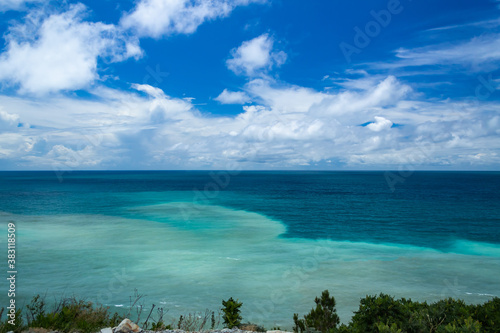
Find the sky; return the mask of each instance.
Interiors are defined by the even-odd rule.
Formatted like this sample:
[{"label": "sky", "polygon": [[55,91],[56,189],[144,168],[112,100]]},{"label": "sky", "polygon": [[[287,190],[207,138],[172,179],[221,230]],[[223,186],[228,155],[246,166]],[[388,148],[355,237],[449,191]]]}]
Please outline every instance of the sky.
[{"label": "sky", "polygon": [[0,170],[383,170],[500,170],[500,1],[482,0],[150,0],[97,1],[0,0]]}]

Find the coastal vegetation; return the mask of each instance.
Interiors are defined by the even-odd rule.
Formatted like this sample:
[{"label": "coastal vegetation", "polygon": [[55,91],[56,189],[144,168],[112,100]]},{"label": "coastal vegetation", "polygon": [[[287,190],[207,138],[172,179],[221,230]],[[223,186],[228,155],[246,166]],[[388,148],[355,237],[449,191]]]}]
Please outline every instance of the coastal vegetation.
[{"label": "coastal vegetation", "polygon": [[349,332],[360,333],[419,333],[424,332],[447,333],[451,332],[470,333],[476,333],[483,332],[487,333],[500,332],[500,298],[496,297],[486,303],[477,305],[470,305],[461,300],[449,298],[430,304],[426,302],[416,302],[406,298],[395,299],[391,296],[382,293],[377,296],[368,296],[360,300],[359,308],[355,313],[348,325],[343,324],[338,326],[339,321],[335,311],[335,297],[330,297],[328,291],[324,291],[321,299],[315,298],[316,306],[302,319],[298,319],[298,314],[294,314],[294,331],[298,333],[308,332],[335,333],[345,333]]},{"label": "coastal vegetation", "polygon": [[[423,332],[442,333],[487,333],[500,332],[500,298],[496,297],[482,304],[467,304],[463,301],[449,298],[432,303],[414,301],[404,298],[398,299],[382,293],[378,295],[368,296],[360,300],[359,309],[356,311],[348,324],[340,324],[340,320],[336,312],[336,300],[326,289],[320,296],[314,299],[315,305],[310,312],[300,318],[298,313],[293,315],[293,331],[297,333],[379,333],[419,333]],[[37,294],[23,310],[17,309],[14,326],[7,320],[0,321],[0,333],[13,332],[21,332],[38,328],[40,332],[53,331],[64,332],[95,333],[106,327],[116,327],[125,316],[110,312],[108,308],[74,298],[64,298],[49,308],[44,298]],[[138,312],[132,315],[132,305],[127,317],[134,315],[134,319],[142,328],[157,331],[172,329],[180,329],[188,332],[213,330],[221,327],[257,331],[265,331],[264,327],[254,324],[242,324],[240,310],[244,303],[232,298],[222,302],[223,307],[217,312],[207,310],[203,313],[188,314],[173,320],[167,325],[164,316],[167,312],[162,308],[153,307],[143,315],[143,305],[137,306],[137,299],[131,303]],[[0,309],[0,317],[5,319],[5,309]]]},{"label": "coastal vegetation", "polygon": [[223,315],[224,325],[228,328],[238,327],[241,323],[242,318],[240,314],[240,308],[243,304],[237,300],[235,301],[232,297],[226,301],[222,300],[223,309],[222,307]]}]

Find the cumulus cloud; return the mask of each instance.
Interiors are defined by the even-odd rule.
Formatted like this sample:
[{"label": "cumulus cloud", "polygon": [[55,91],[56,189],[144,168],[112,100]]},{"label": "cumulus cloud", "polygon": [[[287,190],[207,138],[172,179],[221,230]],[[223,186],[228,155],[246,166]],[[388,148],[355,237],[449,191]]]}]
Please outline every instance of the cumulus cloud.
[{"label": "cumulus cloud", "polygon": [[261,71],[265,71],[269,70],[273,67],[279,67],[284,64],[287,58],[286,52],[281,51],[273,52],[274,39],[266,33],[251,40],[243,42],[241,46],[232,50],[231,53],[231,58],[226,61],[227,67],[236,74],[243,74],[248,76],[252,76]]},{"label": "cumulus cloud", "polygon": [[197,0],[140,0],[132,11],[124,16],[121,21],[121,25],[126,28],[133,29],[141,36],[147,36],[157,38],[165,35],[178,34],[189,34],[195,32],[198,27],[207,20],[211,20],[228,16],[237,6],[244,6],[254,2],[266,2],[262,0],[215,0],[211,1]]},{"label": "cumulus cloud", "polygon": [[89,145],[79,150],[74,150],[65,146],[61,144],[53,146],[51,150],[46,154],[45,159],[50,160],[54,168],[62,167],[63,168],[83,168],[95,166],[99,164],[102,160],[95,155],[94,147]]},{"label": "cumulus cloud", "polygon": [[11,114],[0,109],[0,122],[2,122],[10,125],[14,124],[18,125],[17,124],[19,120],[19,116],[16,114]]},{"label": "cumulus cloud", "polygon": [[241,91],[237,92],[229,91],[225,88],[222,93],[214,99],[217,101],[223,104],[243,104],[247,103],[251,101],[251,99],[246,93]]},{"label": "cumulus cloud", "polygon": [[35,11],[29,14],[25,24],[21,24],[11,27],[6,36],[7,44],[6,50],[0,56],[0,79],[5,84],[18,85],[20,93],[41,94],[56,92],[62,90],[73,90],[87,88],[99,77],[97,70],[98,60],[109,62],[117,62],[133,57],[137,58],[141,56],[141,51],[137,39],[123,35],[115,26],[101,23],[96,23],[84,21],[86,9],[82,4],[71,5],[69,10],[62,13],[47,15],[39,11]]},{"label": "cumulus cloud", "polygon": [[2,131],[7,132],[7,131],[11,132],[18,126],[19,122],[19,115],[15,114],[12,114],[5,111],[0,108],[0,131]]},{"label": "cumulus cloud", "polygon": [[[134,8],[123,16],[119,26],[86,21],[86,7],[78,3],[59,13],[48,13],[35,6],[24,22],[12,25],[5,34],[6,44],[0,59],[0,80],[4,85],[18,88],[21,94],[35,94],[28,99],[0,94],[0,159],[21,168],[138,169],[223,169],[228,166],[251,169],[294,168],[335,163],[335,168],[395,168],[400,164],[415,166],[498,166],[500,162],[500,131],[499,102],[478,100],[471,106],[451,99],[428,99],[394,76],[382,74],[373,75],[361,70],[351,72],[361,78],[323,77],[336,85],[332,88],[320,90],[279,81],[270,77],[269,72],[287,62],[287,53],[276,49],[274,38],[266,33],[245,42],[232,50],[226,64],[233,73],[245,76],[245,83],[237,92],[225,89],[214,100],[224,104],[242,104],[241,113],[229,116],[203,114],[191,100],[171,97],[161,89],[147,84],[130,84],[132,90],[122,91],[93,84],[99,77],[99,64],[117,62],[143,55],[137,38],[193,33],[204,22],[228,16],[238,6],[244,6],[260,0],[138,0]],[[500,34],[488,33],[468,40],[396,51],[397,61],[383,67],[399,67],[460,65],[477,70],[499,65]],[[53,91],[87,89],[92,98],[82,99]],[[23,8],[27,1],[0,0],[0,10]],[[364,127],[359,122],[370,120]],[[127,34],[137,32],[136,38]]]},{"label": "cumulus cloud", "polygon": [[132,84],[132,88],[145,93],[150,96],[157,98],[163,98],[166,96],[164,92],[159,88],[146,84]]},{"label": "cumulus cloud", "polygon": [[[8,159],[20,166],[50,168],[55,165],[59,168],[86,168],[223,169],[229,166],[247,169],[296,168],[334,160],[337,167],[354,168],[368,166],[375,168],[394,168],[401,164],[416,166],[437,166],[458,163],[464,167],[473,162],[475,166],[498,164],[500,158],[498,102],[481,102],[475,110],[449,100],[437,101],[416,100],[406,86],[392,76],[369,84],[365,81],[356,92],[338,91],[320,91],[267,79],[256,79],[248,83],[244,92],[257,102],[252,105],[245,105],[237,116],[208,116],[199,111],[190,101],[171,97],[158,88],[143,84],[132,85],[135,91],[127,92],[100,87],[91,90],[98,100],[83,100],[70,97],[51,97],[44,103],[38,105],[12,97],[0,96],[0,104],[9,112],[0,116],[13,124],[18,120],[36,125],[32,127],[13,127],[6,133],[0,134],[0,159]],[[359,126],[359,119],[374,119],[365,127]],[[404,126],[392,127],[393,122]]]},{"label": "cumulus cloud", "polygon": [[326,93],[316,91],[312,89],[293,85],[275,85],[274,82],[268,79],[254,79],[246,84],[246,90],[251,94],[260,100],[261,103],[272,106],[274,110],[290,112],[308,112],[312,106],[319,103],[332,96]]},{"label": "cumulus cloud", "polygon": [[383,117],[377,116],[375,116],[375,122],[373,122],[367,125],[367,128],[375,132],[378,132],[389,129],[393,124],[393,122]]}]

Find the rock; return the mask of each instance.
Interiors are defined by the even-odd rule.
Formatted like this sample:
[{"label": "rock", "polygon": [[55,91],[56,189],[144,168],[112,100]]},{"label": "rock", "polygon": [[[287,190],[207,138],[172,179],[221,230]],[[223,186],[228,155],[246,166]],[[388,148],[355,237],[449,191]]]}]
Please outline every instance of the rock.
[{"label": "rock", "polygon": [[99,332],[104,333],[113,333],[113,332],[112,328],[104,328]]},{"label": "rock", "polygon": [[127,318],[126,318],[116,327],[112,329],[112,333],[137,333],[142,331],[142,329],[136,324],[131,321]]}]

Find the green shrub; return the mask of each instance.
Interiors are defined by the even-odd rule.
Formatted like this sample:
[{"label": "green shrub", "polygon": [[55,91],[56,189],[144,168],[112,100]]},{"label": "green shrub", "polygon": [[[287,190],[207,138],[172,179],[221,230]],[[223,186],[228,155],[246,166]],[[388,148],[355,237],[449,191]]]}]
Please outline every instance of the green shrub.
[{"label": "green shrub", "polygon": [[478,321],[474,321],[470,316],[469,318],[451,323],[450,323],[443,327],[443,326],[440,327],[434,332],[439,333],[478,333],[482,332],[481,329],[481,325]]},{"label": "green shrub", "polygon": [[167,325],[162,321],[161,320],[157,322],[152,324],[151,329],[153,331],[171,330],[173,330],[172,329],[171,325]]},{"label": "green shrub", "polygon": [[63,332],[72,332],[76,331],[84,333],[92,333],[100,330],[101,328],[118,325],[121,319],[116,313],[110,317],[109,308],[99,307],[94,308],[92,303],[81,300],[77,300],[73,298],[64,299],[59,302],[51,312],[47,312],[45,300],[38,295],[32,299],[31,303],[27,305],[28,313],[27,315],[29,327],[38,327],[56,330]]},{"label": "green shrub", "polygon": [[472,306],[473,318],[478,321],[482,324],[482,332],[489,333],[500,332],[500,298],[496,297],[491,300],[481,305]]},{"label": "green shrub", "polygon": [[468,305],[462,300],[457,300],[449,298],[430,304],[426,302],[414,302],[404,298],[396,300],[391,296],[382,293],[377,296],[368,296],[360,300],[359,310],[355,312],[348,326],[344,324],[337,328],[338,317],[335,311],[335,299],[329,296],[328,291],[324,291],[320,299],[315,298],[316,306],[304,319],[299,319],[297,313],[293,316],[295,332],[306,332],[319,331],[323,333],[404,333],[420,333],[424,332],[439,333],[457,333],[500,332],[500,298],[495,298],[481,305]]},{"label": "green shrub", "polygon": [[330,297],[328,289],[322,292],[321,298],[315,297],[316,308],[311,309],[310,313],[304,316],[304,319],[299,319],[298,314],[294,314],[293,319],[295,324],[294,329],[295,332],[304,332],[312,328],[323,333],[335,332],[340,321],[335,309],[336,303],[334,297]]},{"label": "green shrub", "polygon": [[223,309],[222,307],[223,315],[224,326],[230,329],[234,327],[238,327],[241,323],[242,318],[240,315],[240,308],[243,304],[237,300],[235,301],[232,297],[226,301],[222,300]]},{"label": "green shrub", "polygon": [[[12,331],[16,333],[21,333],[25,328],[22,319],[22,314],[20,309],[18,309],[17,311],[16,309],[14,323],[13,325],[10,317],[9,317],[4,321],[0,322],[0,333],[6,333],[10,331]],[[0,311],[0,317],[1,319],[5,310],[3,307]]]},{"label": "green shrub", "polygon": [[402,331],[402,330],[398,328],[396,324],[392,324],[390,327],[388,324],[381,323],[377,323],[376,326],[379,333],[401,333]]},{"label": "green shrub", "polygon": [[359,309],[352,318],[350,326],[354,329],[355,332],[372,333],[380,332],[379,331],[377,324],[382,323],[389,325],[391,328],[394,323],[397,327],[401,327],[402,322],[408,317],[408,313],[404,310],[404,303],[408,303],[406,300],[396,301],[393,297],[381,293],[379,296],[367,296],[363,299],[361,299]]}]

